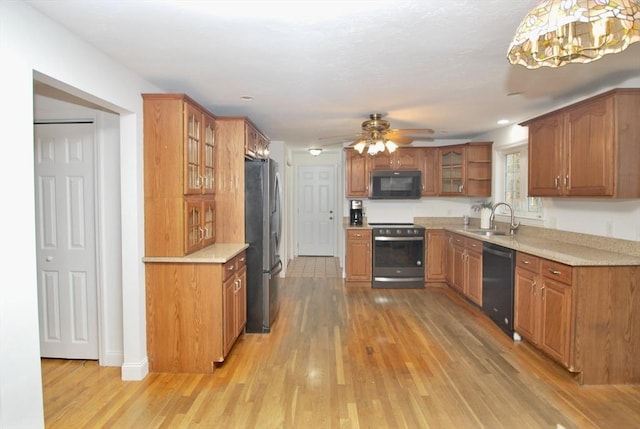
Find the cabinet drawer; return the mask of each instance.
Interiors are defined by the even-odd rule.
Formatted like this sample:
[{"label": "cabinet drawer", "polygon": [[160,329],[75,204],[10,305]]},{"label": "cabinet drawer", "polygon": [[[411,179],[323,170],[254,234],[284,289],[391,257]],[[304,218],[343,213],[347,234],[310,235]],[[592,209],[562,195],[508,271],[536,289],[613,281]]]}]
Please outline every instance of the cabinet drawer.
[{"label": "cabinet drawer", "polygon": [[572,274],[572,267],[556,262],[543,259],[541,261],[541,274],[546,277],[566,284],[571,286]]},{"label": "cabinet drawer", "polygon": [[237,258],[235,257],[224,264],[223,265],[223,280],[225,280],[232,276],[237,270]]},{"label": "cabinet drawer", "polygon": [[466,238],[465,241],[465,246],[468,250],[480,253],[482,252],[483,248],[482,242],[479,240],[472,239],[470,238]]},{"label": "cabinet drawer", "polygon": [[537,273],[539,269],[540,263],[540,258],[528,254],[520,252],[516,252],[516,266],[520,268],[528,270]]},{"label": "cabinet drawer", "polygon": [[371,231],[369,230],[348,230],[347,233],[347,237],[349,240],[356,239],[370,239],[371,237]]},{"label": "cabinet drawer", "polygon": [[241,269],[242,267],[246,265],[246,255],[244,251],[233,258],[233,260],[235,264],[235,270],[237,271]]},{"label": "cabinet drawer", "polygon": [[453,245],[461,246],[464,247],[465,245],[465,238],[462,236],[454,234],[452,234],[451,237],[451,241]]}]

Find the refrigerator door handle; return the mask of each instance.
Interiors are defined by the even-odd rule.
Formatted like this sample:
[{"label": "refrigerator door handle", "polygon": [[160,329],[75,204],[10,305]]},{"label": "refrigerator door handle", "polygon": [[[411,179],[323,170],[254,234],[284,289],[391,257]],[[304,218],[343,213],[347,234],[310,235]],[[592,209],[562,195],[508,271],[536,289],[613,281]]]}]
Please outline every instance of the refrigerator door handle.
[{"label": "refrigerator door handle", "polygon": [[283,265],[281,260],[279,260],[277,266],[278,264],[278,268],[274,271],[269,274],[271,278],[272,277],[278,275],[282,270],[283,269]]}]

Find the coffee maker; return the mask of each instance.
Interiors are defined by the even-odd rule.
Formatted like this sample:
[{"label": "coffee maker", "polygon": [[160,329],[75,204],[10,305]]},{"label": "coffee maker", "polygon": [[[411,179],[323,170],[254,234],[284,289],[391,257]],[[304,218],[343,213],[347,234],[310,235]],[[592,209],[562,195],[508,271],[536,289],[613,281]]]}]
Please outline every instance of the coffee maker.
[{"label": "coffee maker", "polygon": [[362,200],[350,200],[350,226],[359,226],[363,225],[363,217]]}]

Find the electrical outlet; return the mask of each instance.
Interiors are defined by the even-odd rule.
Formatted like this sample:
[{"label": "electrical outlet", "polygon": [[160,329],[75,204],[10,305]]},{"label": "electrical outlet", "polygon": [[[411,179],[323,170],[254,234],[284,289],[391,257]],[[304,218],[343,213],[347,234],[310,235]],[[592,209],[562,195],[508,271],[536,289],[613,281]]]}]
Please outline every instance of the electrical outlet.
[{"label": "electrical outlet", "polygon": [[606,236],[611,237],[613,237],[614,233],[614,225],[612,220],[607,220],[606,223]]}]

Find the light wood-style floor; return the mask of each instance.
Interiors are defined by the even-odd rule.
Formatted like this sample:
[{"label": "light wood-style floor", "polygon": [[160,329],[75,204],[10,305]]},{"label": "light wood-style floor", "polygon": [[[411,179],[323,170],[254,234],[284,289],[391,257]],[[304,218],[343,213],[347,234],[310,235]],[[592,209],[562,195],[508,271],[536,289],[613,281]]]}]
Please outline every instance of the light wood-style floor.
[{"label": "light wood-style floor", "polygon": [[289,277],[282,284],[280,313],[271,334],[244,334],[235,345],[226,362],[211,375],[193,374],[150,374],[140,382],[121,382],[119,368],[100,367],[93,361],[46,360],[42,361],[46,424],[48,428],[466,428],[640,428],[640,386],[578,386],[569,374],[524,343],[514,343],[472,306],[444,287],[421,290],[345,289],[341,278]]}]

